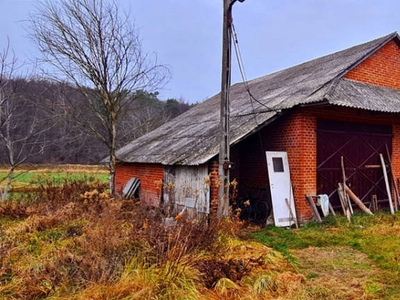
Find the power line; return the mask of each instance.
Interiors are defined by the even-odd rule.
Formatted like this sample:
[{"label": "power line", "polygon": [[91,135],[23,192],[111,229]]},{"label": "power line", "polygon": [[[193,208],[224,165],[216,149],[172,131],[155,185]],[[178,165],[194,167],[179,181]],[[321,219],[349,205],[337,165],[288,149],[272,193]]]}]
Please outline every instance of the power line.
[{"label": "power line", "polygon": [[243,81],[244,86],[250,98],[251,103],[252,107],[253,113],[256,114],[254,106],[253,100],[259,104],[267,109],[262,112],[272,112],[281,111],[278,109],[273,109],[269,107],[256,98],[252,93],[249,86],[244,66],[243,59],[241,53],[238,37],[233,21],[232,22],[231,26],[232,30],[234,39],[234,47],[239,70],[240,73]]},{"label": "power line", "polygon": [[[243,59],[241,53],[238,39],[236,30],[232,20],[232,28],[234,40],[234,44],[235,52],[240,73],[246,90],[249,95],[255,122],[257,127],[260,125],[257,119],[257,114],[255,111],[253,99],[255,101],[264,107],[268,108],[262,112],[274,112],[279,111],[281,110],[272,109],[264,104],[256,98],[255,98],[251,92],[248,82],[244,67]],[[261,149],[261,150],[264,154],[266,151],[260,131],[261,130],[257,130],[257,133]],[[268,174],[268,170],[267,163],[265,160],[265,165],[267,174]]]}]

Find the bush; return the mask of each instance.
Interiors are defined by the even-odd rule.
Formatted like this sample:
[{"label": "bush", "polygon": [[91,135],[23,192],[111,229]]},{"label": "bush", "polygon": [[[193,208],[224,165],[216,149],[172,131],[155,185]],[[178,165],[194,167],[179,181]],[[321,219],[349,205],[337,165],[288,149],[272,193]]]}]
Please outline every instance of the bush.
[{"label": "bush", "polygon": [[223,293],[215,290],[215,286],[221,286],[224,278],[243,288],[244,279],[257,270],[264,270],[269,263],[266,259],[271,251],[263,246],[254,247],[247,242],[239,243],[232,237],[243,224],[232,222],[219,222],[205,218],[177,218],[173,227],[162,221],[165,217],[162,209],[144,206],[137,200],[122,200],[109,197],[105,192],[107,187],[95,181],[90,183],[75,180],[59,185],[48,182],[18,201],[4,203],[0,208],[0,217],[7,217],[9,221],[0,230],[0,297],[20,299],[40,299],[48,297],[70,299],[198,299],[206,295],[204,299],[225,297]]}]

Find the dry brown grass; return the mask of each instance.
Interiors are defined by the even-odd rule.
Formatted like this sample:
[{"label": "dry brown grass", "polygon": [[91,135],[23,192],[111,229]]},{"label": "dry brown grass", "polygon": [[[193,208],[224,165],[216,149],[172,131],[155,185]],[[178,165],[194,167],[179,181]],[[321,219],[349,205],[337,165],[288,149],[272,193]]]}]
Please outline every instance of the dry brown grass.
[{"label": "dry brown grass", "polygon": [[384,282],[379,283],[379,276],[382,276],[383,271],[370,260],[367,255],[348,247],[324,247],[320,248],[312,247],[304,249],[291,251],[298,260],[300,269],[310,278],[296,299],[321,299],[344,300],[361,299],[366,300],[373,299],[377,299],[381,297],[377,291],[385,288]]},{"label": "dry brown grass", "polygon": [[17,202],[8,202],[0,205],[0,299],[82,299],[264,299],[290,294],[295,284],[290,284],[288,280],[301,284],[303,280],[283,256],[258,243],[239,239],[235,236],[243,224],[220,222],[204,219],[180,219],[175,226],[166,226],[161,221],[163,215],[162,210],[144,206],[134,200],[119,200],[108,197],[104,192],[106,185],[99,182],[87,183],[80,180],[60,185],[44,184],[35,192]]}]

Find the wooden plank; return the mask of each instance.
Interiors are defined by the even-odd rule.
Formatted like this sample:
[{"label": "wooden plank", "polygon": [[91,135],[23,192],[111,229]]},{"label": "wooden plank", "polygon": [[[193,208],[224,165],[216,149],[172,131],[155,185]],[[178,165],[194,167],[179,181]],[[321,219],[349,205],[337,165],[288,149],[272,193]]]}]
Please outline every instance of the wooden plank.
[{"label": "wooden plank", "polygon": [[321,216],[320,216],[316,206],[311,196],[305,195],[307,196],[305,196],[312,211],[315,221],[317,221],[319,223],[323,222],[322,221]]},{"label": "wooden plank", "polygon": [[298,229],[299,227],[297,220],[297,218],[295,218],[291,207],[290,202],[286,197],[285,200],[287,206],[289,210],[291,220],[295,223],[296,228]]},{"label": "wooden plank", "polygon": [[351,216],[350,211],[348,208],[348,204],[346,199],[345,194],[343,191],[342,184],[340,183],[338,183],[338,187],[339,186],[337,190],[341,204],[343,212],[343,215],[346,216],[349,222],[351,221]]},{"label": "wooden plank", "polygon": [[164,204],[175,204],[175,166],[169,166],[165,167],[164,177],[163,194],[163,198]]},{"label": "wooden plank", "polygon": [[181,210],[185,207],[188,207],[187,211],[196,211],[209,214],[210,205],[210,187],[206,180],[208,176],[208,167],[204,164],[199,166],[175,166],[167,168],[164,177],[164,181],[166,186],[164,189],[164,197],[168,203],[175,205],[176,209]]},{"label": "wooden plank", "polygon": [[379,168],[381,168],[381,165],[365,165],[364,167],[368,169]]},{"label": "wooden plank", "polygon": [[[363,203],[352,191],[346,184],[344,187],[346,192],[354,203],[356,203],[361,210],[368,214],[373,215],[373,214]],[[344,188],[341,186],[340,184],[340,188]]]},{"label": "wooden plank", "polygon": [[382,154],[379,154],[382,166],[385,183],[386,189],[388,196],[390,210],[391,214],[394,214],[394,209],[391,194],[391,192],[388,179],[385,162]]},{"label": "wooden plank", "polygon": [[377,194],[376,196],[375,194],[371,196],[372,211],[375,212],[379,211],[378,210]]},{"label": "wooden plank", "polygon": [[351,202],[348,194],[346,194],[346,198],[348,205],[351,215],[355,214],[354,213],[354,210],[353,210]]},{"label": "wooden plank", "polygon": [[[351,212],[349,208],[349,204],[346,193],[346,189],[342,188],[343,201],[343,205],[345,209],[346,213],[347,214],[345,214],[349,222],[351,221]],[[344,188],[346,186],[346,177],[344,163],[344,158],[345,157],[341,156],[341,163],[343,182],[343,186]]]},{"label": "wooden plank", "polygon": [[329,209],[332,215],[335,216],[336,216],[335,210],[333,208],[330,202],[329,203]]},{"label": "wooden plank", "polygon": [[388,146],[385,143],[385,146],[389,163],[389,166],[391,175],[392,183],[393,183],[395,200],[394,202],[396,212],[398,209],[398,203],[400,206],[400,197],[398,189],[394,175],[392,162]]}]

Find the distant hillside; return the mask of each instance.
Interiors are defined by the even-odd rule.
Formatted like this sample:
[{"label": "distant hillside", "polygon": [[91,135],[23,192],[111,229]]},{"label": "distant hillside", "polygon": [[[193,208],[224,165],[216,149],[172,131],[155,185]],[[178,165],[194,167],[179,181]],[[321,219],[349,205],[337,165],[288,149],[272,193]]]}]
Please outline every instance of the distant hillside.
[{"label": "distant hillside", "polygon": [[[1,127],[1,131],[10,130],[13,136],[25,135],[29,132],[32,118],[37,118],[46,130],[35,138],[30,140],[30,145],[18,147],[17,151],[31,151],[33,146],[40,154],[29,158],[25,163],[71,163],[90,164],[97,163],[107,155],[107,149],[104,144],[92,134],[88,128],[83,128],[74,117],[76,114],[69,104],[74,103],[87,119],[94,118],[82,99],[82,95],[70,85],[43,80],[36,80],[14,79],[7,83],[13,99],[12,103],[16,103],[12,115],[13,120],[9,128]],[[149,93],[145,91],[137,91],[130,94],[135,98],[130,107],[125,108],[123,117],[119,125],[119,147],[147,133],[189,109],[192,105],[176,99],[169,99],[165,101],[158,100],[158,93]],[[4,142],[0,140],[0,164],[7,163],[6,146]],[[0,109],[3,120],[7,117],[5,112]]]}]

